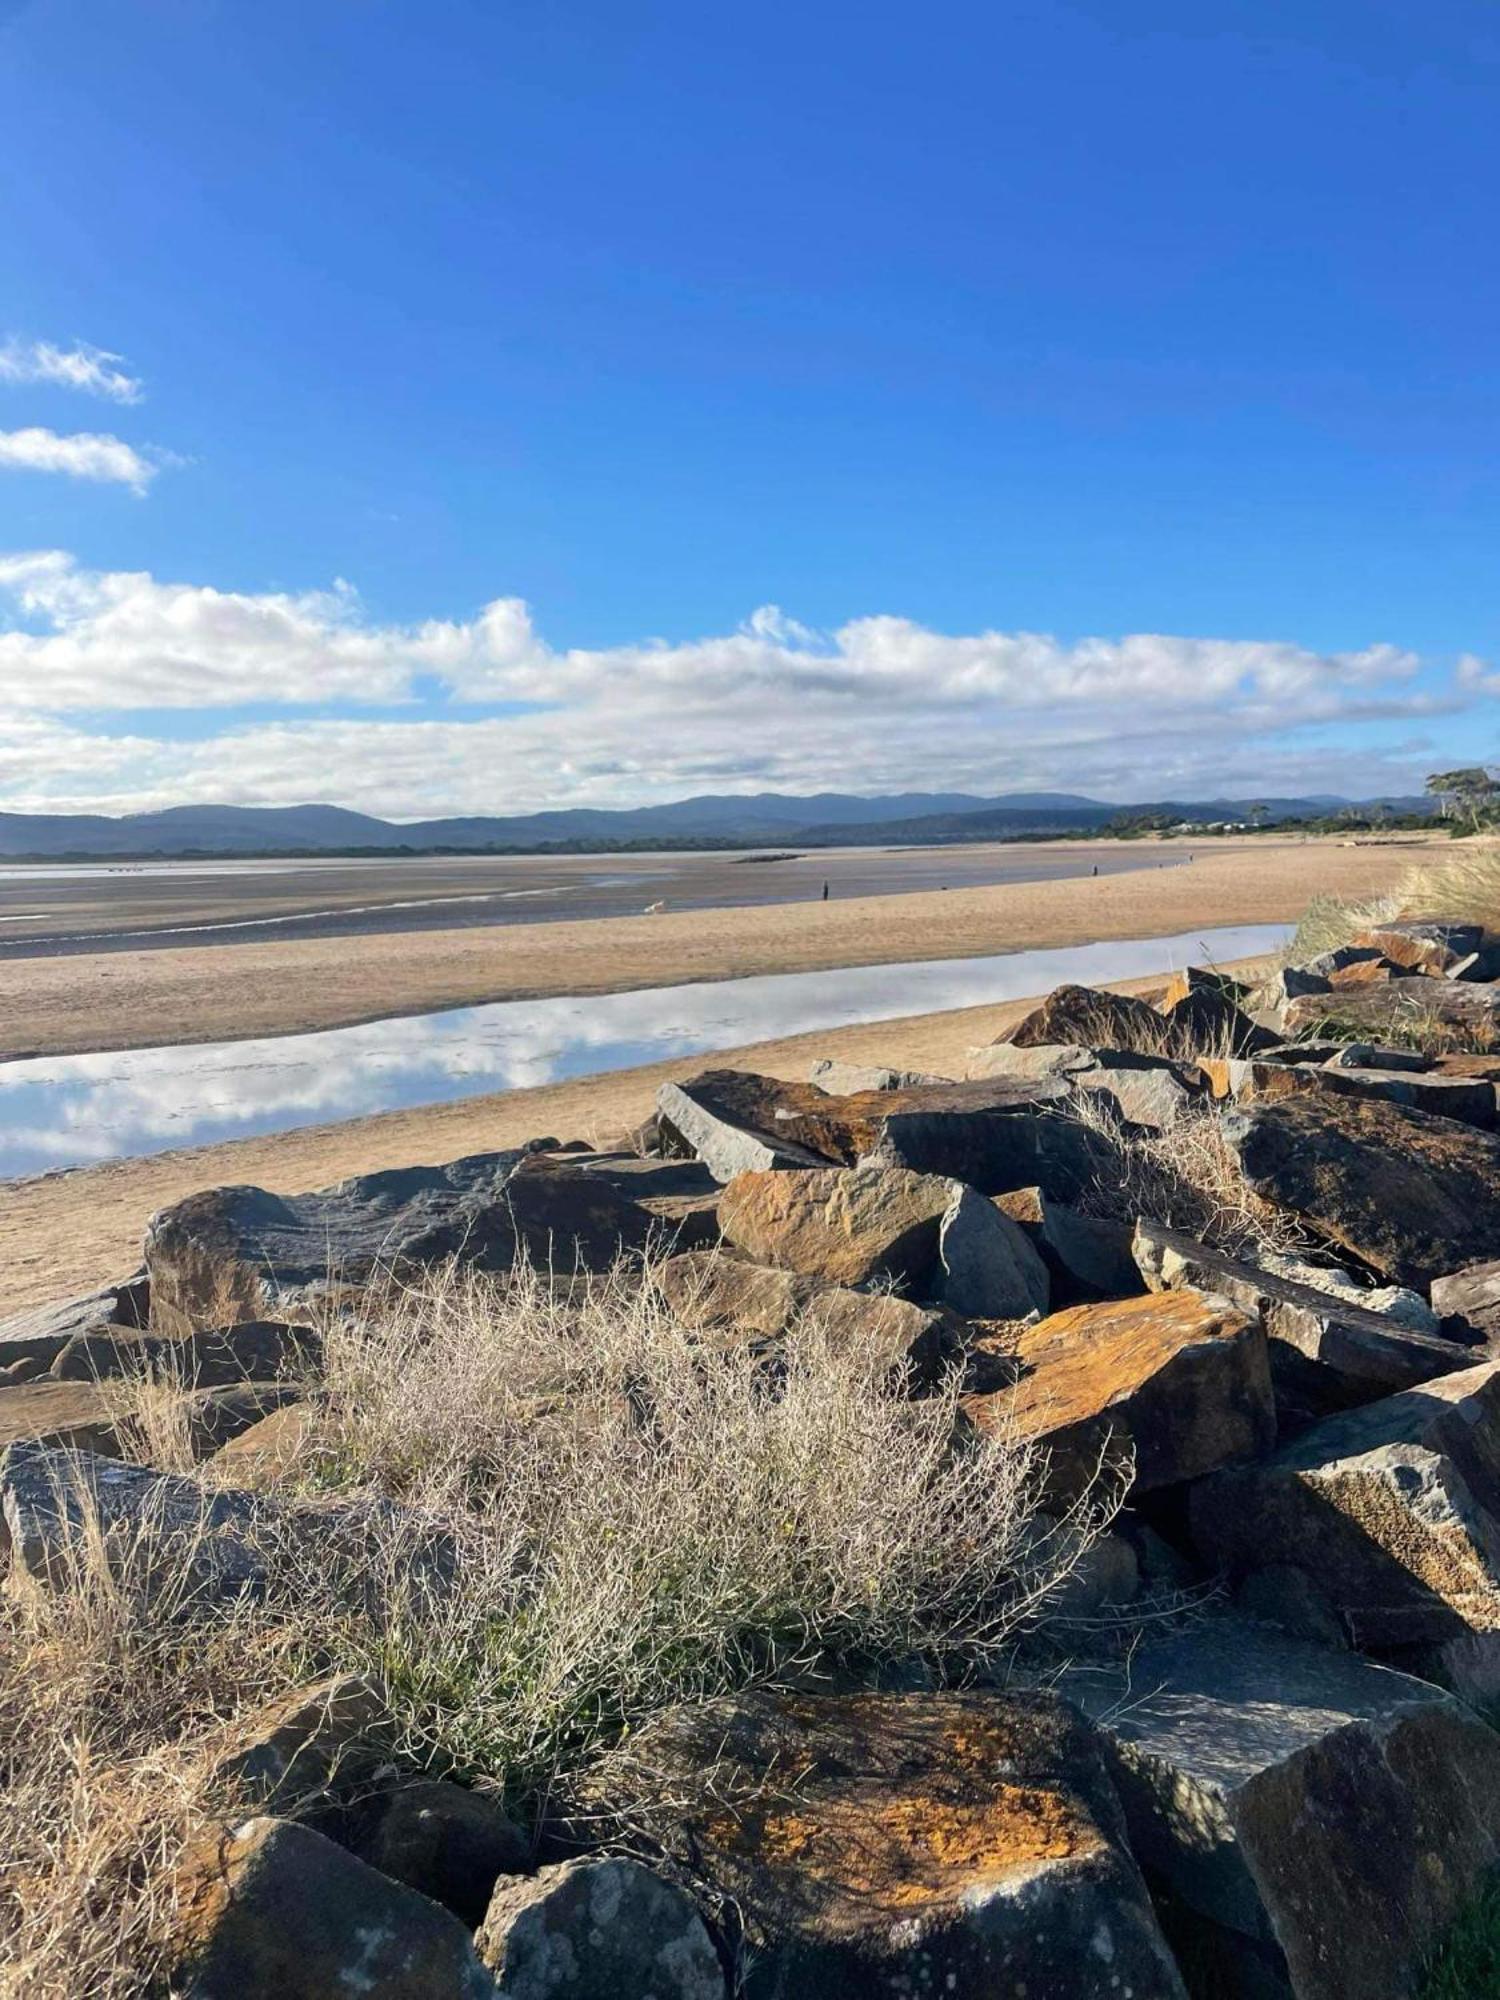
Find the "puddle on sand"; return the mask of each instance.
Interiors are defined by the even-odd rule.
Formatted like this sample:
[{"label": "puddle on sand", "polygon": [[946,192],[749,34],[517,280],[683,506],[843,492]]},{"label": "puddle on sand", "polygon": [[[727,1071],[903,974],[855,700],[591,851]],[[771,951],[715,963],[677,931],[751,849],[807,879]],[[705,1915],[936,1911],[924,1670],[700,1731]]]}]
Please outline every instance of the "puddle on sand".
[{"label": "puddle on sand", "polygon": [[1154,975],[1189,962],[1224,962],[1272,950],[1289,935],[1288,927],[1260,925],[992,956],[765,976],[596,996],[496,1003],[301,1035],[0,1062],[0,1177],[15,1177],[525,1087],[849,1024],[1002,1002],[1071,981],[1095,983]]}]

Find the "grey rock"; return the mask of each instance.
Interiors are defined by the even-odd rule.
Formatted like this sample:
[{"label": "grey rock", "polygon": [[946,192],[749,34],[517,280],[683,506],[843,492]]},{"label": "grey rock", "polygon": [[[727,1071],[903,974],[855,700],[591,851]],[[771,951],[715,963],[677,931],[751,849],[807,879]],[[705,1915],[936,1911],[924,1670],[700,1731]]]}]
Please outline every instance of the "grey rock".
[{"label": "grey rock", "polygon": [[[204,1487],[193,1479],[159,1472],[86,1452],[24,1442],[10,1445],[0,1457],[0,1551],[15,1572],[32,1584],[63,1589],[95,1547],[142,1592],[185,1613],[262,1595],[282,1565],[291,1562],[299,1573],[312,1563],[328,1592],[347,1590],[366,1596],[391,1586],[417,1594],[440,1590],[453,1571],[454,1553],[450,1538],[388,1502],[288,1503],[244,1490]],[[402,1542],[399,1575],[375,1574],[368,1553],[373,1539]]]},{"label": "grey rock", "polygon": [[824,1058],[813,1061],[809,1071],[809,1081],[832,1096],[859,1095],[871,1091],[889,1091],[947,1085],[952,1079],[925,1072],[873,1065],[856,1064],[837,1058]]},{"label": "grey rock", "polygon": [[1062,1202],[1051,1200],[1038,1188],[1025,1188],[995,1197],[998,1206],[1025,1230],[1045,1262],[1052,1277],[1054,1302],[1060,1305],[1090,1299],[1126,1297],[1143,1289],[1132,1253],[1132,1227],[1118,1219],[1093,1216]]},{"label": "grey rock", "polygon": [[1094,1051],[1077,1043],[1020,1045],[1005,1040],[971,1049],[967,1055],[965,1073],[972,1080],[1002,1077],[1026,1079],[1065,1076],[1094,1068],[1096,1059]]},{"label": "grey rock", "polygon": [[1431,1307],[1445,1325],[1491,1350],[1500,1344],[1500,1260],[1475,1264],[1435,1279],[1430,1288]]},{"label": "grey rock", "polygon": [[706,1171],[676,1162],[654,1162],[623,1154],[594,1156],[522,1149],[352,1178],[328,1190],[286,1198],[249,1185],[206,1191],[152,1218],[145,1247],[152,1284],[152,1330],[174,1337],[238,1322],[295,1317],[299,1310],[358,1289],[379,1275],[456,1259],[484,1270],[506,1271],[522,1256],[560,1272],[601,1269],[657,1240],[711,1240],[716,1189]]},{"label": "grey rock", "polygon": [[1218,1620],[1141,1647],[1126,1674],[1070,1673],[1063,1687],[1107,1733],[1135,1852],[1152,1880],[1167,1890],[1204,1982],[1196,1990],[1228,2000],[1352,2000],[1410,2000],[1428,1956],[1500,1858],[1500,1738],[1462,1705],[1430,1685],[1341,1653],[1288,1640],[1238,1621]]},{"label": "grey rock", "polygon": [[697,2000],[725,2000],[725,1978],[701,1917],[684,1892],[632,1859],[578,1859],[542,1869],[534,1877],[500,1882],[476,1941],[481,1956],[500,1976],[508,2000]]},{"label": "grey rock", "polygon": [[1500,1670],[1500,1365],[1487,1362],[1321,1422],[1258,1464],[1222,1471],[1196,1484],[1189,1497],[1192,1533],[1205,1558],[1221,1563],[1237,1581],[1273,1566],[1302,1573],[1311,1596],[1337,1618],[1348,1642],[1357,1648],[1443,1677],[1464,1692],[1487,1698]]},{"label": "grey rock", "polygon": [[150,1375],[193,1389],[233,1387],[253,1381],[266,1383],[294,1379],[318,1367],[322,1342],[311,1328],[272,1321],[258,1321],[225,1328],[210,1329],[178,1339],[142,1332],[92,1332],[75,1335],[52,1363],[49,1374],[58,1381],[103,1381],[127,1375]]},{"label": "grey rock", "polygon": [[145,1324],[149,1308],[149,1283],[144,1272],[82,1297],[43,1305],[0,1318],[0,1375],[22,1364],[34,1364],[37,1369],[49,1368],[66,1346],[78,1336],[136,1329]]},{"label": "grey rock", "polygon": [[1202,1073],[1183,1063],[1160,1058],[1102,1053],[1095,1068],[1072,1073],[1073,1088],[1098,1093],[1112,1102],[1116,1115],[1127,1124],[1148,1131],[1164,1131],[1204,1101],[1206,1094]]},{"label": "grey rock", "polygon": [[1013,1320],[1041,1317],[1049,1309],[1050,1283],[1046,1265],[1021,1228],[991,1200],[959,1184],[941,1221],[938,1242],[939,1273],[934,1295],[950,1309],[966,1317]]},{"label": "grey rock", "polygon": [[1143,1219],[1134,1237],[1135,1260],[1146,1282],[1155,1290],[1187,1288],[1218,1293],[1261,1321],[1268,1337],[1271,1377],[1279,1415],[1291,1427],[1473,1365],[1474,1352],[1441,1335],[1283,1273],[1270,1262],[1260,1266],[1230,1256],[1183,1233]]}]

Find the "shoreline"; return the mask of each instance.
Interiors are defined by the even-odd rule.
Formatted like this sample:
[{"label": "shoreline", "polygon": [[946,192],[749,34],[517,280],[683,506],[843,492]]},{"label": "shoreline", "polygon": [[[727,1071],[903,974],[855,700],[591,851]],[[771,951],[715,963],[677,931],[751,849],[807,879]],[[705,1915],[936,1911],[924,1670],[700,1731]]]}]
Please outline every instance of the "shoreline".
[{"label": "shoreline", "polygon": [[[805,1079],[810,1062],[824,1055],[959,1076],[969,1049],[997,1038],[1043,996],[1039,994],[991,1004],[831,1028],[557,1082],[201,1147],[111,1161],[5,1183],[0,1193],[0,1315],[95,1289],[134,1270],[150,1214],[206,1187],[249,1183],[286,1195],[387,1168],[442,1162],[547,1136],[605,1146],[621,1143],[652,1109],[658,1087],[713,1067],[748,1068],[790,1080]],[[1164,974],[1108,984],[1112,991],[1144,994],[1160,988]],[[1263,961],[1240,961],[1225,970],[1243,970]]]},{"label": "shoreline", "polygon": [[769,974],[976,957],[1245,924],[1295,921],[1313,892],[1358,896],[1386,890],[1413,861],[1409,843],[1354,847],[1330,838],[1258,839],[1225,840],[1192,859],[1119,873],[812,902],[763,903],[645,915],[241,945],[106,952],[0,962],[0,1060],[280,1036],[512,1000],[579,997]]}]

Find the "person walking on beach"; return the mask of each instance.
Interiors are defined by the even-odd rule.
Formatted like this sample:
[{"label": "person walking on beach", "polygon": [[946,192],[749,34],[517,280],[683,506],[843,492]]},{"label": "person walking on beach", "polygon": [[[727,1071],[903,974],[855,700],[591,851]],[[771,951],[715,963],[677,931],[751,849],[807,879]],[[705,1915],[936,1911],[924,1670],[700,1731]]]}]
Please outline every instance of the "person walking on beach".
[{"label": "person walking on beach", "polygon": [[829,899],[829,883],[825,880],[822,886],[822,891],[821,900],[826,903]]}]

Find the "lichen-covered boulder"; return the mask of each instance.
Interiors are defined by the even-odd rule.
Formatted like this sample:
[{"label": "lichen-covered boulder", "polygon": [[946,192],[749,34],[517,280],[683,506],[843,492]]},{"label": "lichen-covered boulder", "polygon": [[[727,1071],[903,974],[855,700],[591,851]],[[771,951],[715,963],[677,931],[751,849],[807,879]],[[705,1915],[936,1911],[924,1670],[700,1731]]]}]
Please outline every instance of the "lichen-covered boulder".
[{"label": "lichen-covered boulder", "polygon": [[1133,1491],[1146,1492],[1267,1451],[1275,1439],[1275,1420],[1265,1336],[1259,1322],[1219,1297],[1185,1290],[1072,1307],[1005,1337],[1000,1345],[1019,1371],[1015,1383],[965,1398],[967,1415],[979,1428],[1025,1439],[1047,1451],[1049,1489],[1057,1496],[1082,1491],[1103,1465],[1129,1463]]},{"label": "lichen-covered boulder", "polygon": [[495,2000],[495,1982],[476,1956],[469,1932],[452,1913],[370,1868],[320,1833],[294,1822],[261,1816],[208,1844],[184,1865],[177,1969],[172,1990],[187,2000],[329,2000],[336,1995],[378,1995],[381,2000]]},{"label": "lichen-covered boulder", "polygon": [[1223,1130],[1252,1192],[1297,1217],[1395,1283],[1418,1287],[1463,1265],[1493,1256],[1500,1237],[1500,1136],[1386,1101],[1318,1096],[1257,1104],[1224,1115]]},{"label": "lichen-covered boulder", "polygon": [[1217,2000],[1410,2000],[1428,1954],[1500,1860],[1500,1735],[1442,1690],[1342,1652],[1299,1642],[1237,1620],[1217,1619],[1141,1645],[1121,1671],[1074,1671],[1062,1685],[1107,1734],[1135,1854],[1173,1908],[1172,1932],[1197,1975],[1194,1990]]},{"label": "lichen-covered boulder", "polygon": [[1123,1823],[1096,1739],[1074,1710],[1050,1697],[992,1695],[772,1697],[717,1703],[647,1725],[609,1779],[614,1799],[655,1809],[667,1843],[740,1916],[744,1946],[739,1989],[749,2000],[877,2000],[928,1994],[958,2000],[1025,1994],[1080,2000],[1180,2000],[1184,1990],[1122,1836]]},{"label": "lichen-covered boulder", "polygon": [[750,1258],[837,1284],[859,1285],[879,1277],[920,1284],[934,1268],[942,1223],[955,1194],[951,1181],[898,1169],[866,1167],[849,1170],[829,1169],[755,1172],[737,1176],[724,1190],[718,1209],[723,1238]]},{"label": "lichen-covered boulder", "polygon": [[725,2000],[725,1977],[703,1922],[690,1898],[679,1888],[630,1858],[577,1859],[541,1869],[535,1876],[500,1881],[476,1940],[481,1959],[499,1975],[506,2000],[671,2000]]}]

